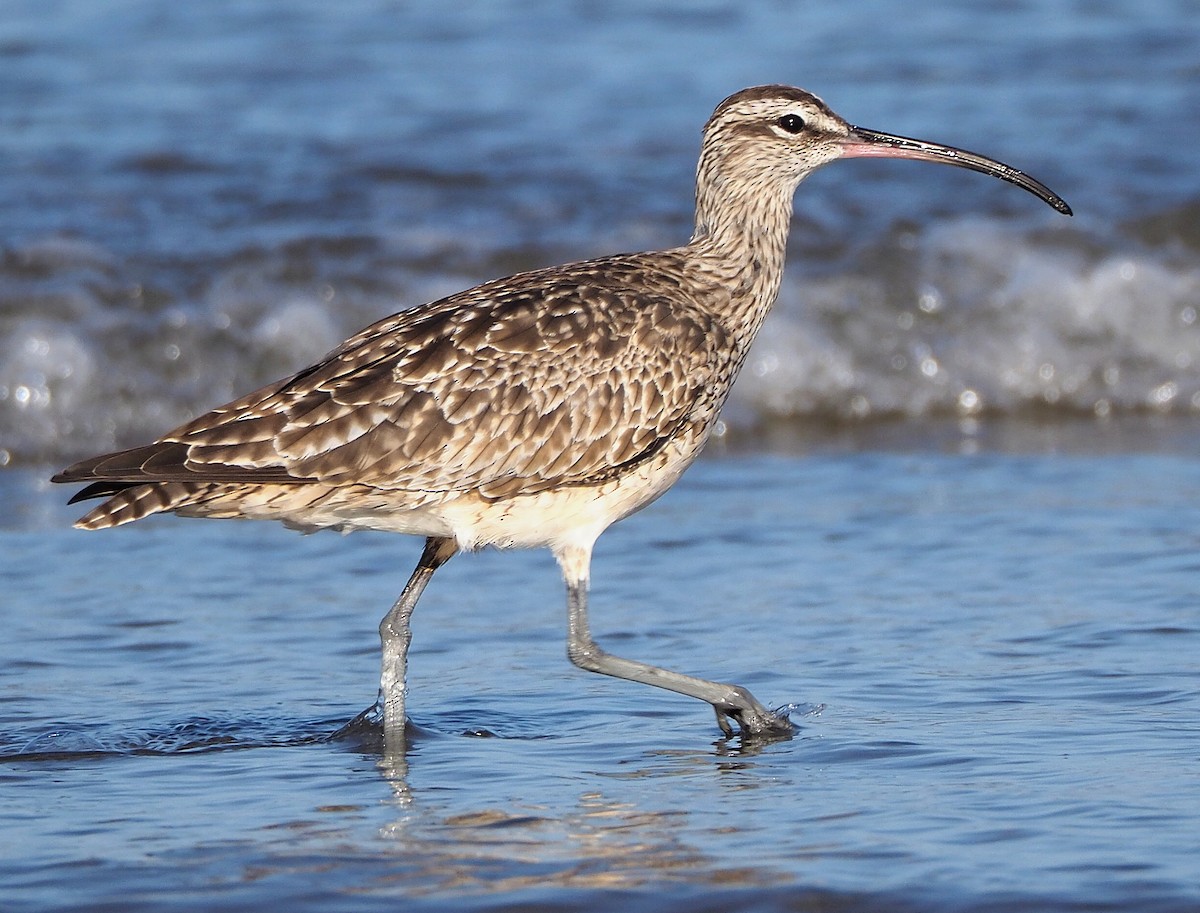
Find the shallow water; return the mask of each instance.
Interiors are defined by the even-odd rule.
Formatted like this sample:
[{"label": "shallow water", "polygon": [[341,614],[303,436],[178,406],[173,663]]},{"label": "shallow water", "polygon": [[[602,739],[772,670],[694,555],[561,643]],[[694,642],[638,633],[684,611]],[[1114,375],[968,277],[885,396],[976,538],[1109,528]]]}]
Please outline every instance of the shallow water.
[{"label": "shallow water", "polygon": [[0,733],[5,909],[245,909],[266,903],[291,909],[612,909],[616,890],[632,909],[1194,909],[1200,900],[1195,821],[1200,820],[1200,628],[1197,601],[1200,460],[1166,453],[1090,456],[881,452],[706,458],[664,500],[602,537],[595,570],[594,630],[612,651],[744,684],[769,704],[796,703],[796,738],[759,747],[721,739],[708,708],[683,698],[578,672],[564,658],[564,602],[553,561],[544,553],[485,553],[457,558],[438,575],[418,610],[409,683],[415,738],[404,765],[384,765],[373,733],[333,736],[374,695],[377,622],[415,561],[419,542],[381,535],[300,537],[273,526],[164,519],[98,535],[57,528],[58,493],[12,470],[2,477],[7,505],[48,524],[0,533],[7,637],[0,647]]}]

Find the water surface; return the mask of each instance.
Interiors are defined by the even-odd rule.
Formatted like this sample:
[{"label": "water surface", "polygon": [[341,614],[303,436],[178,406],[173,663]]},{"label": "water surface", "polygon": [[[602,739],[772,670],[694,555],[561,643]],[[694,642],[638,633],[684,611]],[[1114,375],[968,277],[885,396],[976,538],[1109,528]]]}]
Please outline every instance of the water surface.
[{"label": "water surface", "polygon": [[578,672],[564,658],[564,599],[553,563],[545,553],[486,553],[456,558],[435,579],[417,614],[409,686],[415,738],[404,765],[383,763],[375,733],[333,737],[371,699],[377,664],[375,626],[415,560],[419,543],[383,535],[299,537],[269,526],[163,519],[97,536],[54,528],[2,532],[7,635],[0,656],[5,861],[0,867],[9,909],[139,908],[245,909],[265,901],[298,909],[380,909],[401,901],[430,909],[611,908],[617,890],[647,909],[1191,909],[1200,901],[1196,845],[1200,647],[1196,584],[1200,461],[1172,455],[1075,456],[879,453],[704,459],[665,500],[602,538],[595,567],[594,631],[612,651],[744,684],[769,703],[796,703],[796,738],[759,747],[720,739],[709,709],[687,699]]}]

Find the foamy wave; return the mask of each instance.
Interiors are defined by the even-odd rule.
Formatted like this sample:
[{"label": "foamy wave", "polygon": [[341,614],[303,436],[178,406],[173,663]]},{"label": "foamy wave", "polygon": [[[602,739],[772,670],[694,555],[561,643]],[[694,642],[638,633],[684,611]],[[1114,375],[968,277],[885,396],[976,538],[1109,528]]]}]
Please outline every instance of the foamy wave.
[{"label": "foamy wave", "polygon": [[1071,232],[1033,234],[990,220],[963,220],[940,225],[920,236],[901,235],[888,250],[872,252],[853,269],[815,281],[789,275],[780,303],[752,353],[735,394],[760,417],[783,418],[815,416],[839,420],[946,415],[1092,414],[1106,416],[1124,412],[1200,412],[1200,271],[1189,257],[1162,250],[1097,248],[1093,242]]},{"label": "foamy wave", "polygon": [[[896,417],[1165,414],[1200,415],[1200,272],[1186,236],[1161,230],[1173,223],[1170,213],[1155,219],[1145,235],[1099,239],[1073,227],[1033,231],[991,218],[953,221],[925,230],[905,228],[834,265],[796,262],[735,391],[729,424],[745,431],[764,421],[824,419],[856,423]],[[225,264],[200,264],[156,287],[143,278],[155,270],[125,263],[95,244],[54,237],[5,252],[0,265],[0,463],[62,460],[151,438],[192,415],[305,365],[361,326],[406,304],[432,299],[487,277],[469,253],[400,236],[384,239],[308,240],[273,250],[245,251]],[[518,268],[546,253],[515,250],[494,255]]]}]

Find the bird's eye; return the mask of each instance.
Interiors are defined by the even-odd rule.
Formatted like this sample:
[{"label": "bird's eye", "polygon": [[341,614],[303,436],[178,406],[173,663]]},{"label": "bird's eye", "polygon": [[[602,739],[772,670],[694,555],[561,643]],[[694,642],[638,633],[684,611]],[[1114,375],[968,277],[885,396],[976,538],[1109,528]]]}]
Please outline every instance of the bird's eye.
[{"label": "bird's eye", "polygon": [[779,118],[777,122],[780,127],[787,132],[793,134],[798,134],[805,128],[805,122],[801,117],[795,114],[786,114]]}]

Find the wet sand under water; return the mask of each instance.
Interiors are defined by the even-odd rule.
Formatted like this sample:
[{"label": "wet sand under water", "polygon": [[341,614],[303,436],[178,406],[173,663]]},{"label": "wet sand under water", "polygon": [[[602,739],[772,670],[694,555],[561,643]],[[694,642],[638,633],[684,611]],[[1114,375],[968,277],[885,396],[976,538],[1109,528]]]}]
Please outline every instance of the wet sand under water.
[{"label": "wet sand under water", "polygon": [[66,529],[74,510],[25,471],[0,474],[8,526],[0,532],[4,638],[0,645],[0,889],[6,910],[480,909],[659,910],[1185,910],[1200,905],[1195,822],[1200,819],[1200,624],[1197,620],[1200,460],[1174,452],[1028,453],[839,452],[707,457],[662,501],[602,537],[594,572],[594,633],[610,651],[746,685],[768,704],[797,703],[794,739],[752,747],[720,739],[709,709],[680,697],[575,671],[564,657],[564,593],[546,552],[459,556],[436,577],[416,614],[409,692],[414,741],[403,763],[383,763],[374,733],[331,736],[372,699],[377,670],[376,625],[415,562],[420,542],[381,535],[300,537],[274,526],[161,519],[100,535]]}]

